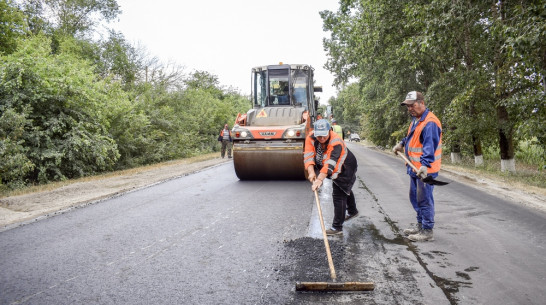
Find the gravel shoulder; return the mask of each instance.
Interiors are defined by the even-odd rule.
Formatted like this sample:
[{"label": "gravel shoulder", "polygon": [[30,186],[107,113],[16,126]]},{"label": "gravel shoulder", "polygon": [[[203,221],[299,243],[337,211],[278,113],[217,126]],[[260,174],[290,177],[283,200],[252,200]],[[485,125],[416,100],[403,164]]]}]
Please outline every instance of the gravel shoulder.
[{"label": "gravel shoulder", "polygon": [[[214,154],[210,154],[199,159],[183,160],[165,163],[159,166],[139,170],[124,174],[100,177],[94,179],[72,182],[54,189],[21,195],[0,198],[0,232],[21,225],[32,222],[120,195],[182,176],[188,175],[226,162],[231,162],[231,159],[223,159]],[[503,198],[509,198],[514,202],[531,208],[546,214],[546,190],[534,187],[509,185],[501,180],[496,180],[480,177],[472,173],[453,166],[443,166],[440,175],[485,191],[493,195]]]},{"label": "gravel shoulder", "polygon": [[81,207],[136,190],[179,177],[191,174],[216,165],[231,161],[231,159],[221,159],[217,153],[208,155],[195,161],[194,159],[187,159],[170,162],[149,169],[145,168],[125,174],[106,176],[102,179],[100,176],[90,180],[84,179],[80,182],[70,182],[65,185],[55,189],[20,195],[0,198],[0,231],[8,229],[68,211],[68,210]]}]

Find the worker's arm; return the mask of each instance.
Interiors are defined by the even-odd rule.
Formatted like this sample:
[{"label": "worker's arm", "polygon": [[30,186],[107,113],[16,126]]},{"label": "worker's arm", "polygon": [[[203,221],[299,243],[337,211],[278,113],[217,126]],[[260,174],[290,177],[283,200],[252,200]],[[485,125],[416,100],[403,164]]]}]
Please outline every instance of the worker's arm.
[{"label": "worker's arm", "polygon": [[308,176],[308,180],[313,183],[315,181],[316,177],[316,175],[314,169],[314,165],[309,165],[307,168]]},{"label": "worker's arm", "polygon": [[323,185],[323,181],[327,176],[327,175],[321,172],[316,178],[313,182],[312,189],[314,191],[321,187],[322,183]]}]

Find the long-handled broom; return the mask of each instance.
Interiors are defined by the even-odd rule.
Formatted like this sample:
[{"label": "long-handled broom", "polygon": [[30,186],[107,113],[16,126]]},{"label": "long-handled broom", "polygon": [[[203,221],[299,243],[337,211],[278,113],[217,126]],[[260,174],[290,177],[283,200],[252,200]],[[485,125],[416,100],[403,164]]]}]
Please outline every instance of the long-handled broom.
[{"label": "long-handled broom", "polygon": [[330,271],[330,275],[333,282],[296,282],[296,291],[369,291],[374,289],[374,282],[344,282],[336,283],[336,274],[333,262],[325,228],[319,198],[316,189],[314,192],[319,215],[320,222],[322,230],[324,242],[326,250]]}]

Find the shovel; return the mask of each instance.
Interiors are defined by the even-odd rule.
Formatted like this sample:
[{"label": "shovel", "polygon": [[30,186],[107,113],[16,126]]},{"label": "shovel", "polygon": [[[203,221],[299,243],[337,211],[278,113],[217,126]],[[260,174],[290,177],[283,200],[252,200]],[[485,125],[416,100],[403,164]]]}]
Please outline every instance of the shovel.
[{"label": "shovel", "polygon": [[336,274],[330,249],[323,220],[322,212],[318,195],[316,189],[314,192],[321,226],[330,270],[330,275],[333,282],[296,282],[296,291],[367,291],[374,290],[374,282],[336,282]]},{"label": "shovel", "polygon": [[[446,185],[449,183],[447,182],[436,180],[431,176],[428,176],[423,179],[421,179],[423,182],[431,185],[436,185],[441,186]],[[414,171],[415,172],[419,171],[418,170],[407,158],[404,154],[398,151],[396,151],[396,154],[402,158]]]}]

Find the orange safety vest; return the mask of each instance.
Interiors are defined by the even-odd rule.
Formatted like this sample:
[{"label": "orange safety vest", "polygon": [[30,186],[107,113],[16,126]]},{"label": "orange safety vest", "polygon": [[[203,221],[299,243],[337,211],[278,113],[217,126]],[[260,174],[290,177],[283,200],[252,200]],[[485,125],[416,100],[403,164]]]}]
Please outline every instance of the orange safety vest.
[{"label": "orange safety vest", "polygon": [[[424,128],[429,122],[434,122],[441,130],[442,128],[441,122],[433,113],[429,111],[427,115],[424,120],[419,122],[414,131],[413,135],[410,140],[407,151],[408,158],[416,168],[420,168],[421,166],[420,158],[423,153],[423,146],[420,141],[420,137],[421,133]],[[435,173],[439,172],[441,167],[442,145],[442,132],[440,135],[440,140],[436,149],[434,153],[435,160],[430,164],[430,168],[426,171],[429,173]],[[411,130],[412,124],[409,125],[407,137],[409,137]]]},{"label": "orange safety vest", "polygon": [[[335,180],[341,171],[342,166],[347,156],[348,152],[344,142],[335,132],[329,130],[329,140],[326,151],[323,154],[323,164],[320,165],[320,172],[325,174]],[[313,132],[306,139],[304,154],[304,166],[306,170],[310,165],[316,165],[315,160],[315,140],[319,146],[320,144],[316,139]],[[339,157],[335,160],[331,159],[332,155],[332,152],[337,145],[341,145],[341,153]]]},{"label": "orange safety vest", "polygon": [[[223,128],[220,133],[219,138],[222,137],[223,139],[224,130]],[[229,138],[231,141],[232,135],[232,134],[231,130],[228,130],[229,134]]]}]

